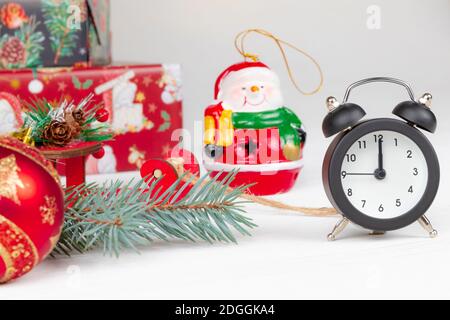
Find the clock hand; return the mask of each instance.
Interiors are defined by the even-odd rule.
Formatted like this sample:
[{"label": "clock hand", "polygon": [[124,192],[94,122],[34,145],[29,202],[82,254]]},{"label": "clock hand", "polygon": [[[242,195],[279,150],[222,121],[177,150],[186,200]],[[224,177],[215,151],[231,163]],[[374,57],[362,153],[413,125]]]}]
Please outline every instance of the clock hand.
[{"label": "clock hand", "polygon": [[383,139],[379,139],[378,142],[378,167],[375,171],[374,174],[376,179],[381,180],[383,180],[386,176],[386,172],[383,165]]},{"label": "clock hand", "polygon": [[346,173],[346,175],[357,176],[373,176],[376,174],[374,173]]},{"label": "clock hand", "polygon": [[383,140],[381,139],[379,139],[378,146],[379,153],[378,154],[378,170],[383,170]]}]

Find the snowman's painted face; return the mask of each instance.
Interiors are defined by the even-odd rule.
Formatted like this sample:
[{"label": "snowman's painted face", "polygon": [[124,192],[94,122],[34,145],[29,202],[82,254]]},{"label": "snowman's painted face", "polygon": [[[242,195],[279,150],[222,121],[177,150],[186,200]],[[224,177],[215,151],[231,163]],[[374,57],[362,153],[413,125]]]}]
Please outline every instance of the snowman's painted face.
[{"label": "snowman's painted face", "polygon": [[17,123],[13,109],[10,105],[6,100],[0,100],[0,134],[8,134],[12,132],[16,129]]},{"label": "snowman's painted face", "polygon": [[276,109],[283,105],[283,100],[277,75],[268,69],[264,68],[251,68],[230,75],[224,80],[221,87],[222,89],[219,97],[225,110],[226,108],[236,112],[258,112]]}]

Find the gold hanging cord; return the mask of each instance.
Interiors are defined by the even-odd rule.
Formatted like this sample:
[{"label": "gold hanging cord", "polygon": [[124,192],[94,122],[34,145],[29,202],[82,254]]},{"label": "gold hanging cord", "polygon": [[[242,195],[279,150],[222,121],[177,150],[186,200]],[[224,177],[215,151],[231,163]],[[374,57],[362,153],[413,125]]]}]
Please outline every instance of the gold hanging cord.
[{"label": "gold hanging cord", "polygon": [[[239,33],[235,39],[235,47],[240,54],[246,59],[250,59],[254,61],[260,61],[257,55],[246,52],[245,47],[245,41],[248,35],[252,33],[258,34],[273,40],[276,44],[280,51],[290,79],[295,88],[301,93],[308,96],[313,95],[320,91],[323,86],[324,80],[323,72],[318,62],[309,54],[303,50],[277,37],[271,33],[262,29],[249,29]],[[302,54],[306,57],[313,62],[319,72],[320,76],[320,82],[318,86],[314,90],[309,92],[301,89],[296,80],[293,73],[288,60],[285,50],[283,46],[289,47],[298,52]]]}]

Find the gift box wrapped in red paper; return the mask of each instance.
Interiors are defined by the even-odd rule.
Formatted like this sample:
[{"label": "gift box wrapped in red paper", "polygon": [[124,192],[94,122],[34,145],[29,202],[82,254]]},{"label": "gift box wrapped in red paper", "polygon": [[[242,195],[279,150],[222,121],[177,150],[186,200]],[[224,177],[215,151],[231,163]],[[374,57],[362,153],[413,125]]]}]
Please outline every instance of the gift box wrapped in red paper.
[{"label": "gift box wrapped in red paper", "polygon": [[41,67],[71,66],[76,64],[93,65],[108,65],[111,60],[109,0],[0,0],[0,69],[32,68]]},{"label": "gift box wrapped in red paper", "polygon": [[182,128],[181,72],[179,65],[136,65],[132,66],[117,66],[103,67],[24,70],[0,70],[0,135],[11,133],[23,125],[23,117],[20,100],[29,101],[36,98],[44,98],[55,104],[62,99],[78,101],[95,92],[94,101],[103,102],[110,115],[110,121],[114,134],[114,140],[104,145],[105,155],[100,160],[90,156],[87,161],[87,173],[94,174],[138,170],[146,159],[166,157],[168,153],[179,141],[172,141],[172,131]]}]

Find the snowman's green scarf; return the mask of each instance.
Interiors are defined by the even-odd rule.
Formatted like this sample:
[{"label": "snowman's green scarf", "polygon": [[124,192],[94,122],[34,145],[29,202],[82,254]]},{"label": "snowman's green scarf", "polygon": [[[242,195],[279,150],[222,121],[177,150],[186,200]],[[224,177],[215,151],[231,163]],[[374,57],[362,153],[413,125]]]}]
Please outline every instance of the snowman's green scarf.
[{"label": "snowman's green scarf", "polygon": [[302,125],[301,121],[294,112],[285,107],[280,107],[280,108],[273,110],[252,113],[248,112],[234,112],[232,115],[232,121],[235,129],[259,129],[278,128],[279,130],[280,138],[282,146],[289,144],[293,144],[298,147],[301,143],[301,140],[298,131]]}]

